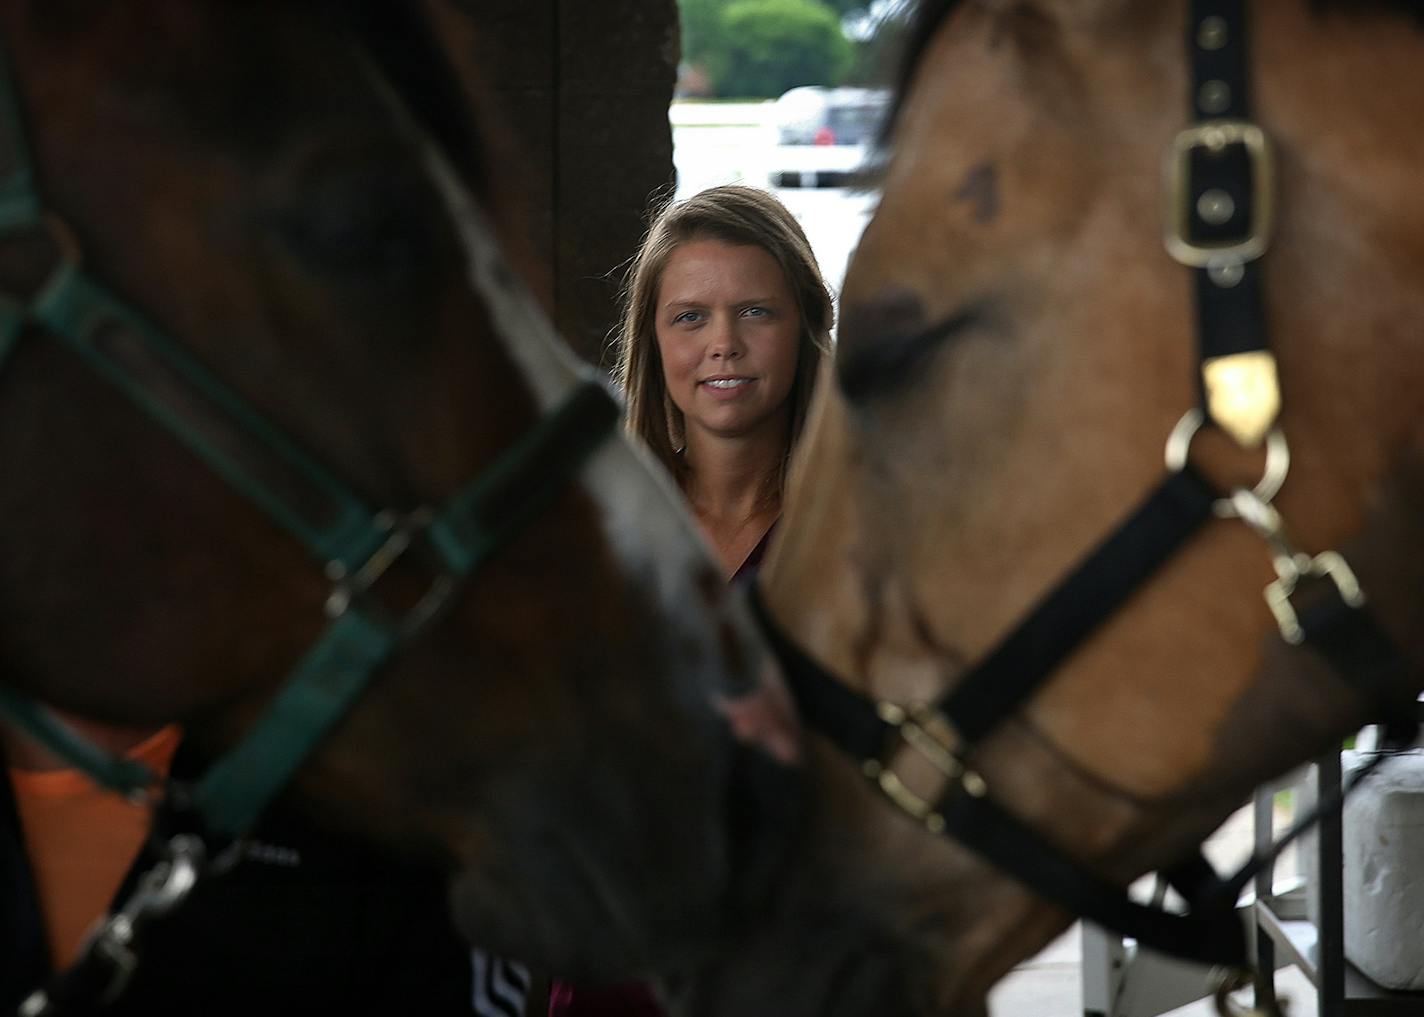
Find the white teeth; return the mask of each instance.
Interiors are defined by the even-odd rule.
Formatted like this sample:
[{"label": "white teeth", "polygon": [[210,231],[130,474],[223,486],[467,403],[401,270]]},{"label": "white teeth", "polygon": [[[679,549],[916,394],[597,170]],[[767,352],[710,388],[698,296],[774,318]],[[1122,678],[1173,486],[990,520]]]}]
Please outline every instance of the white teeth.
[{"label": "white teeth", "polygon": [[751,379],[713,379],[703,383],[709,386],[720,389],[729,389],[742,386],[748,384]]}]

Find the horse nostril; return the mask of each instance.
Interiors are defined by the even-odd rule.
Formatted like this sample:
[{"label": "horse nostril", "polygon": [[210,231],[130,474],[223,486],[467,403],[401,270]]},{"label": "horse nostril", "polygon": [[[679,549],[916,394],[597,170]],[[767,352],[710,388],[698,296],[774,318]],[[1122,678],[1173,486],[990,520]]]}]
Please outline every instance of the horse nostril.
[{"label": "horse nostril", "polygon": [[714,703],[717,710],[726,720],[735,738],[742,743],[756,746],[784,765],[798,764],[801,752],[801,724],[793,702],[778,673],[769,672],[753,691],[737,696],[715,697]]}]

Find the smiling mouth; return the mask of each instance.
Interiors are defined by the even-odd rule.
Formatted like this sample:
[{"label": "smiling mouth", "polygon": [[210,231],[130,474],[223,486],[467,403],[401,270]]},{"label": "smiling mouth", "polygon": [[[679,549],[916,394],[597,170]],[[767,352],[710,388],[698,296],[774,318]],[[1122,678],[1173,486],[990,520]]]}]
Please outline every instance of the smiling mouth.
[{"label": "smiling mouth", "polygon": [[703,381],[702,384],[715,389],[728,390],[746,386],[750,384],[754,379],[750,378],[716,378]]}]

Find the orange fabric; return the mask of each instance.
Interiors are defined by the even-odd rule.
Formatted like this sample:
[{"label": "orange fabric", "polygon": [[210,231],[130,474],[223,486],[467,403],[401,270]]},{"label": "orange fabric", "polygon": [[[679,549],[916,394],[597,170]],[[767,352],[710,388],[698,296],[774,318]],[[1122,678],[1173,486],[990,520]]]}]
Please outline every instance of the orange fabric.
[{"label": "orange fabric", "polygon": [[[148,810],[94,784],[85,774],[73,769],[35,771],[9,767],[9,774],[41,909],[47,930],[51,961],[58,969],[72,963],[88,929],[107,909],[142,846],[149,827]],[[178,726],[164,728],[125,754],[166,775],[182,734]]]}]

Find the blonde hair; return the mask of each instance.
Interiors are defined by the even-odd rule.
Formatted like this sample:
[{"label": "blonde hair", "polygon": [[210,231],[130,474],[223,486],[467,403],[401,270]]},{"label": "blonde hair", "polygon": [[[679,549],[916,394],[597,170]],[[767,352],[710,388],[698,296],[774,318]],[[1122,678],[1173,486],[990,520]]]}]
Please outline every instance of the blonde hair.
[{"label": "blonde hair", "polygon": [[680,202],[670,201],[655,209],[652,224],[628,270],[623,290],[623,318],[617,338],[613,376],[626,398],[626,425],[682,483],[686,478],[686,466],[678,452],[684,442],[683,417],[668,395],[655,333],[655,306],[662,275],[670,255],[681,245],[694,240],[711,239],[734,245],[752,245],[767,251],[781,267],[795,299],[801,324],[796,373],[788,399],[792,407],[787,453],[800,434],[823,356],[830,353],[830,334],[834,321],[833,300],[803,229],[782,203],[772,194],[750,186],[727,185],[710,188]]}]

